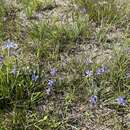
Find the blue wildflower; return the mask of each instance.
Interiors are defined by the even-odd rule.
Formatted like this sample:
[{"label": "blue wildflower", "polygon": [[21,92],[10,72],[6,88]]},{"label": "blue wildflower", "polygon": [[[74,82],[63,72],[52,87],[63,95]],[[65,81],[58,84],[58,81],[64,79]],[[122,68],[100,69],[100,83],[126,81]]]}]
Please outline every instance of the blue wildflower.
[{"label": "blue wildflower", "polygon": [[54,85],[54,80],[48,80],[48,86],[51,87]]},{"label": "blue wildflower", "polygon": [[49,95],[52,89],[55,82],[54,80],[48,80],[48,88],[46,89],[46,93]]},{"label": "blue wildflower", "polygon": [[90,102],[93,104],[91,105],[96,105],[97,101],[97,96],[94,95],[90,97]]},{"label": "blue wildflower", "polygon": [[0,63],[2,63],[4,58],[3,56],[0,56]]},{"label": "blue wildflower", "polygon": [[16,66],[14,64],[12,71],[13,74],[16,75]]},{"label": "blue wildflower", "polygon": [[127,101],[125,97],[121,96],[117,98],[117,103],[122,106],[125,106],[127,103]]},{"label": "blue wildflower", "polygon": [[93,75],[93,71],[87,70],[85,72],[85,76],[87,77],[91,77]]},{"label": "blue wildflower", "polygon": [[51,76],[53,76],[53,77],[57,75],[57,69],[56,68],[52,68],[50,72]]},{"label": "blue wildflower", "polygon": [[3,47],[4,49],[8,49],[15,48],[18,46],[13,42],[12,42],[8,39]]},{"label": "blue wildflower", "polygon": [[87,12],[86,8],[82,8],[81,11],[81,13],[86,14]]},{"label": "blue wildflower", "polygon": [[34,73],[32,75],[32,81],[38,81],[36,80],[40,77]]},{"label": "blue wildflower", "polygon": [[108,68],[106,66],[102,66],[104,67],[101,67],[96,70],[96,74],[99,75],[103,74],[107,72],[108,72]]}]

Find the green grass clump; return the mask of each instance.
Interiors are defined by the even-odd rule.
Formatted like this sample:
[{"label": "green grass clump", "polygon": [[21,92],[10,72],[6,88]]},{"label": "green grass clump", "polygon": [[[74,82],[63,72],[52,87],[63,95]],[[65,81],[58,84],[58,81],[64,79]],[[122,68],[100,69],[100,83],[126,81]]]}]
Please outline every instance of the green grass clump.
[{"label": "green grass clump", "polygon": [[26,13],[28,17],[31,17],[38,11],[49,9],[52,7],[53,8],[54,1],[52,0],[31,0],[25,1],[27,0],[22,0],[22,4]]},{"label": "green grass clump", "polygon": [[[76,44],[80,44],[86,40],[91,38],[92,33],[92,27],[88,20],[89,20],[87,16],[80,16],[74,18],[74,22],[70,23],[61,24],[60,22],[58,23],[54,22],[53,24],[49,23],[46,21],[42,22],[38,24],[35,24],[35,23],[31,25],[30,34],[30,38],[34,40],[39,43],[36,50],[38,49],[38,53],[39,51],[41,56],[49,57],[49,56],[51,53],[47,50],[53,50],[51,51],[53,54],[53,52],[58,54],[58,53],[67,51],[67,52],[73,48]],[[47,53],[49,52],[49,54]]]},{"label": "green grass clump", "polygon": [[42,1],[38,0],[31,0],[25,1],[27,0],[22,0],[22,3],[25,9],[27,16],[30,17],[34,14],[38,6],[38,5],[42,3]]},{"label": "green grass clump", "polygon": [[123,5],[117,5],[117,2],[114,0],[96,0],[98,1],[92,0],[80,0],[75,2],[82,8],[85,8],[87,13],[92,21],[96,22],[97,24],[108,23],[118,23],[122,18],[123,16],[124,18],[125,10],[125,5],[121,6]]},{"label": "green grass clump", "polygon": [[0,39],[4,38],[3,37],[3,33],[4,31],[3,28],[4,30],[3,24],[4,26],[3,22],[4,23],[5,9],[5,5],[4,1],[0,1]]}]

